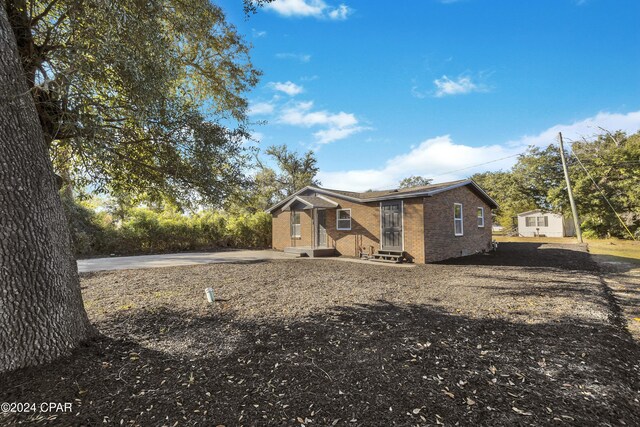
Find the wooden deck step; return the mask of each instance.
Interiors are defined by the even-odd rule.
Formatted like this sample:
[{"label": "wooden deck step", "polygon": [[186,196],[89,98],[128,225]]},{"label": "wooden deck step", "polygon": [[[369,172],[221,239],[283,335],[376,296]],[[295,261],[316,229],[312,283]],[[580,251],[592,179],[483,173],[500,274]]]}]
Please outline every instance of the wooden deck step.
[{"label": "wooden deck step", "polygon": [[401,263],[406,260],[405,253],[401,251],[378,250],[380,251],[374,253],[370,259],[373,261],[385,262],[396,263]]},{"label": "wooden deck step", "polygon": [[378,258],[379,259],[370,259],[370,261],[372,261],[384,263],[391,263],[398,264],[403,262],[396,260],[394,260],[382,259]]}]

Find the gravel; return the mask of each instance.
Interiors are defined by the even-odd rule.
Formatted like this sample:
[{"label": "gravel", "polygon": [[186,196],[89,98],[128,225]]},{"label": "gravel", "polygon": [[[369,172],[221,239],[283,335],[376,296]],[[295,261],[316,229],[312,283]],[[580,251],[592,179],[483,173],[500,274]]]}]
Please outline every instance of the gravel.
[{"label": "gravel", "polygon": [[[0,378],[0,401],[73,402],[73,413],[5,414],[0,423],[51,425],[310,425],[477,425],[618,424],[640,425],[640,348],[616,318],[617,306],[584,246],[505,242],[497,252],[408,269],[328,260],[293,259],[83,274],[83,294],[88,313],[102,336],[52,365],[18,371]],[[206,303],[204,288],[214,287],[217,303]]]}]

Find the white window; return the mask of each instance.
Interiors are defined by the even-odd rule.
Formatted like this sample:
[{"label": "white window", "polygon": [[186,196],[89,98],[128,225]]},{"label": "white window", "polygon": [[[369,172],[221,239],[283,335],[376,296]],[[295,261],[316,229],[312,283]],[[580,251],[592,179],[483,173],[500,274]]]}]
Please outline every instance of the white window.
[{"label": "white window", "polygon": [[478,207],[477,210],[477,219],[478,227],[484,227],[484,208],[482,207]]},{"label": "white window", "polygon": [[463,208],[462,204],[458,203],[454,203],[454,232],[455,236],[462,236],[463,234]]},{"label": "white window", "polygon": [[548,227],[548,216],[541,216],[537,217],[537,226],[540,227]]},{"label": "white window", "polygon": [[301,236],[301,221],[300,212],[295,211],[291,211],[291,237],[294,238],[300,238]]},{"label": "white window", "polygon": [[536,225],[536,217],[532,216],[529,216],[525,218],[526,226],[529,227],[535,227]]},{"label": "white window", "polygon": [[351,230],[351,209],[338,209],[336,219],[337,217],[337,230]]}]

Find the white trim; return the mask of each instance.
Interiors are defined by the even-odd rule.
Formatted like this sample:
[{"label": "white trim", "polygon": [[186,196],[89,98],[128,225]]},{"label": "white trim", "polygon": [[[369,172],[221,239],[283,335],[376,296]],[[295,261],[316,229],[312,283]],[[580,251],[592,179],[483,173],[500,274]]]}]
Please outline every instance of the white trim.
[{"label": "white trim", "polygon": [[[464,221],[463,204],[461,203],[454,203],[453,213],[453,217],[454,221],[453,220],[454,228],[454,236],[463,236],[464,234]],[[460,220],[461,226],[461,233],[458,234],[456,231],[456,221]],[[461,215],[460,219],[456,218],[456,213],[455,213],[457,204],[458,205],[460,206],[460,213]]]},{"label": "white trim", "polygon": [[[480,206],[476,208],[482,211],[482,216],[477,216],[477,219],[478,218],[482,218],[482,225],[478,225],[478,228],[484,228],[485,226],[485,216],[484,207],[480,207]],[[476,214],[477,215],[477,211]]]},{"label": "white trim", "polygon": [[[298,191],[286,198],[278,202],[264,211],[269,213],[275,210],[275,209],[289,201],[291,197],[292,198],[308,190],[311,190],[320,193],[336,197],[337,198],[350,201],[359,203],[363,203],[362,199],[339,194],[317,187],[311,186],[307,186]],[[366,201],[371,201],[370,199]]]},{"label": "white trim", "polygon": [[[302,222],[301,211],[292,210],[291,212],[290,210],[290,238],[295,239],[301,238],[302,230],[302,226],[301,228]],[[300,219],[300,223],[298,224],[294,224],[293,222],[294,214],[298,213]],[[293,225],[298,225],[299,227],[299,234],[295,235],[293,233],[294,229]]]},{"label": "white trim", "polygon": [[[339,205],[338,203],[330,199],[319,194],[316,194],[316,197],[320,198],[324,200],[333,204],[335,206],[333,207],[338,207]],[[324,207],[323,209],[325,209]]]},{"label": "white trim", "polygon": [[404,230],[405,232],[404,225],[404,202],[405,201],[401,200],[401,218],[402,236],[402,247],[401,249],[404,253],[404,246],[405,248],[404,241]]},{"label": "white trim", "polygon": [[379,204],[379,216],[378,214],[379,222],[379,248],[380,250],[384,250],[382,246],[383,237],[382,228],[382,201],[380,201]]},{"label": "white trim", "polygon": [[[327,229],[326,230],[327,225],[326,223],[327,219],[326,212],[327,208],[314,208],[314,228],[313,232],[314,238],[313,242],[314,244],[314,248],[324,248],[329,247],[329,243],[328,238],[329,237]],[[319,246],[319,226],[318,215],[319,211],[325,211],[325,246]]]},{"label": "white trim", "polygon": [[289,207],[296,201],[301,203],[305,205],[310,208],[314,207],[313,206],[313,205],[303,199],[299,198],[298,196],[294,196],[291,200],[282,207],[283,210]]},{"label": "white trim", "polygon": [[[343,209],[337,209],[336,212],[336,230],[345,231],[350,231],[352,228],[352,219],[351,208],[345,208]],[[340,220],[339,215],[341,211],[349,211],[349,228],[340,228],[339,226],[339,222]]]}]

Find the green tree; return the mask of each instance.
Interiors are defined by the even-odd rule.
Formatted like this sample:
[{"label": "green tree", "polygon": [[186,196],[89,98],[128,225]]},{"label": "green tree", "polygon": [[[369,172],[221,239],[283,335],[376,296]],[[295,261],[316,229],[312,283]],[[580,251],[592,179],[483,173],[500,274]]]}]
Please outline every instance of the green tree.
[{"label": "green tree", "polygon": [[410,176],[401,180],[399,184],[399,188],[406,188],[422,186],[426,186],[432,183],[433,180],[431,179],[420,176]]},{"label": "green tree", "polygon": [[606,133],[591,140],[575,141],[572,146],[574,157],[579,158],[582,165],[575,164],[573,174],[573,185],[579,212],[585,228],[595,235],[601,237],[609,236],[630,237],[625,225],[632,233],[640,228],[640,133],[629,136],[620,131],[613,133]]},{"label": "green tree", "polygon": [[227,23],[221,10],[206,0],[123,0],[118,2],[99,0],[5,0],[0,7],[0,209],[0,275],[4,292],[0,293],[0,371],[44,363],[71,351],[92,333],[82,302],[77,270],[70,248],[70,236],[54,177],[54,167],[59,178],[82,184],[91,182],[96,190],[196,201],[205,200],[215,203],[245,184],[242,173],[248,157],[241,145],[247,135],[245,92],[256,84],[259,74],[249,62],[249,49],[232,25]]},{"label": "green tree", "polygon": [[69,351],[91,335],[92,329],[83,307],[77,270],[71,250],[70,236],[61,201],[57,191],[52,166],[46,149],[34,102],[29,92],[14,38],[4,6],[0,7],[0,130],[0,373],[19,368],[48,362]]},{"label": "green tree", "polygon": [[228,208],[233,212],[247,210],[252,212],[264,210],[278,201],[309,185],[321,185],[316,176],[318,172],[317,161],[312,151],[300,155],[288,149],[285,145],[269,147],[264,153],[275,164],[275,168],[266,165],[261,159],[257,159],[258,169],[253,178],[249,190],[242,195],[235,197]]},{"label": "green tree", "polygon": [[5,4],[11,26],[16,38],[26,80],[35,102],[46,143],[52,155],[57,173],[64,179],[83,185],[90,183],[96,190],[134,193],[143,192],[152,198],[163,194],[178,200],[202,199],[217,204],[237,188],[246,185],[242,172],[248,159],[241,145],[247,135],[245,91],[255,85],[259,74],[249,61],[249,48],[233,26],[227,23],[221,9],[206,0],[153,0],[145,2],[126,0],[116,2],[100,0],[7,0]]},{"label": "green tree", "polygon": [[477,173],[471,177],[476,182],[498,203],[499,207],[495,212],[496,218],[496,223],[508,229],[512,228],[516,225],[515,220],[518,213],[537,208],[534,200],[522,192],[514,175],[510,172],[499,171],[497,172],[491,172]]}]

